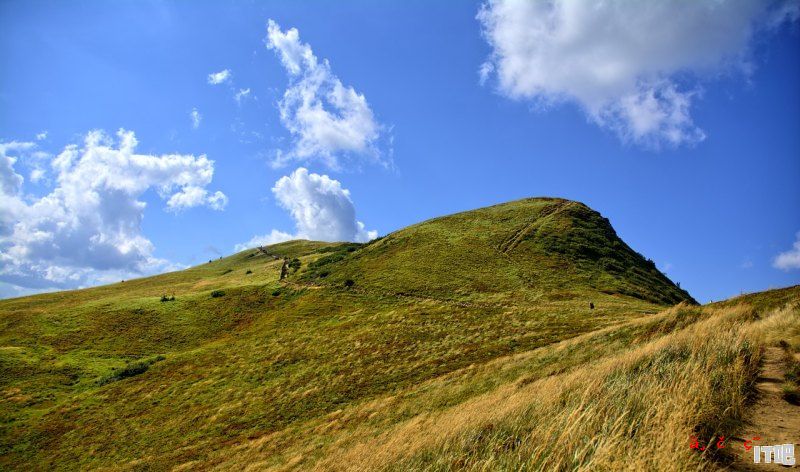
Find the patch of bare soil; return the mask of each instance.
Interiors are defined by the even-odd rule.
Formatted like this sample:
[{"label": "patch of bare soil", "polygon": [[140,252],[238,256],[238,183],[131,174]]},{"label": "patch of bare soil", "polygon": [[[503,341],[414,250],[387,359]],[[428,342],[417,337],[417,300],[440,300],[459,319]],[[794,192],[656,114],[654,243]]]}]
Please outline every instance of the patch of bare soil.
[{"label": "patch of bare soil", "polygon": [[[800,467],[797,463],[794,467],[764,463],[764,458],[762,453],[760,463],[754,463],[754,453],[753,446],[771,446],[791,443],[795,444],[795,458],[800,452],[800,406],[793,405],[785,400],[782,395],[782,386],[785,381],[784,351],[776,347],[769,347],[764,352],[765,363],[757,383],[758,399],[749,409],[749,422],[740,438],[733,438],[727,446],[731,448],[728,453],[734,458],[728,470],[743,471],[757,471],[790,470]],[[750,450],[746,449],[745,445],[750,446]]]}]

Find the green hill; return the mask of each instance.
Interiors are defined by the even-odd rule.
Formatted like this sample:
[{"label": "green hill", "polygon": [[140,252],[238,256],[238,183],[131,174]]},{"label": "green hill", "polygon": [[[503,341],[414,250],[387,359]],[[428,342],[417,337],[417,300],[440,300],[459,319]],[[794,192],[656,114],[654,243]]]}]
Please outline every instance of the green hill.
[{"label": "green hill", "polygon": [[[517,441],[536,427],[513,423],[508,431],[498,425],[539,401],[529,390],[540,381],[567,382],[584,369],[605,364],[612,379],[615,356],[650,356],[654,345],[698,323],[753,322],[745,300],[704,308],[619,239],[607,220],[583,204],[540,197],[429,220],[367,244],[294,241],[246,251],[182,271],[94,288],[0,301],[0,469],[61,470],[108,468],[117,470],[222,469],[381,469],[404,463],[407,470],[477,468],[490,457],[501,457],[511,469]],[[738,374],[734,389],[752,373],[752,355],[745,365],[735,359],[751,352],[755,342],[708,367],[723,376]],[[797,288],[759,298],[756,309],[763,314],[799,300]],[[707,406],[713,417],[696,420],[703,427],[728,420],[729,413]],[[572,457],[571,468],[591,467],[594,452]],[[613,382],[648,384],[635,369]],[[667,363],[695,359],[696,342],[687,353],[665,358]],[[565,414],[574,399],[566,396],[552,415]],[[285,257],[290,262],[287,278],[279,280]],[[542,455],[542,465],[566,459]],[[782,319],[792,327],[794,311]],[[517,390],[528,395],[506,401]],[[500,428],[481,432],[490,423]],[[734,372],[727,362],[741,366]]]},{"label": "green hill", "polygon": [[673,304],[683,301],[694,302],[687,292],[678,288],[657,269],[653,263],[631,249],[618,237],[607,219],[581,203],[560,199],[539,198],[522,200],[438,218],[403,229],[362,247],[353,246],[348,257],[334,256],[318,261],[313,270],[303,275],[302,280],[338,285],[349,279],[372,290],[449,298],[507,300],[533,303],[543,300],[584,298],[593,292],[627,296],[658,304]]}]

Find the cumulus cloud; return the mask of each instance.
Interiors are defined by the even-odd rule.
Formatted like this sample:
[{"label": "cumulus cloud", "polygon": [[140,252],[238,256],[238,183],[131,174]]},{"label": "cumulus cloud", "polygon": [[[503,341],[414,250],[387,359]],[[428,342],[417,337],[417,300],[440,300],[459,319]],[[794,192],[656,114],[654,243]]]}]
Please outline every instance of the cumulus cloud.
[{"label": "cumulus cloud", "polygon": [[37,141],[41,141],[46,139],[48,135],[48,130],[47,132],[46,130],[36,134],[36,139]]},{"label": "cumulus cloud", "polygon": [[691,145],[705,139],[705,133],[695,125],[690,112],[693,99],[698,96],[701,78],[732,68],[745,72],[753,67],[748,62],[748,46],[757,31],[775,27],[786,21],[796,21],[799,4],[795,1],[765,1],[755,0],[700,2],[673,0],[654,2],[629,2],[621,0],[588,3],[563,0],[548,1],[488,0],[478,14],[484,36],[494,51],[479,70],[481,83],[494,76],[499,92],[513,99],[530,100],[542,108],[563,102],[574,102],[583,108],[590,120],[617,133],[623,140],[651,147]]},{"label": "cumulus cloud", "polygon": [[11,141],[13,142],[0,143],[0,193],[5,196],[12,196],[18,194],[24,181],[23,177],[15,172],[14,166],[20,155],[29,151],[36,147],[36,144],[31,142],[23,142]]},{"label": "cumulus cloud", "polygon": [[87,134],[82,145],[69,145],[49,162],[50,170],[54,175],[55,184],[48,194],[38,198],[24,195],[23,188],[24,180],[14,167],[19,154],[34,152],[33,143],[0,143],[0,283],[26,289],[68,288],[113,281],[132,276],[179,268],[167,261],[153,257],[154,245],[142,234],[141,225],[146,204],[138,199],[150,189],[167,202],[167,209],[176,210],[203,205],[218,209],[223,208],[227,199],[221,192],[209,193],[205,188],[212,180],[215,164],[205,156],[171,154],[159,156],[135,153],[137,141],[133,132],[120,130],[115,139],[98,130]]},{"label": "cumulus cloud", "polygon": [[291,150],[279,152],[274,162],[275,166],[281,166],[293,160],[305,161],[317,158],[331,168],[339,168],[341,158],[358,157],[380,162],[379,140],[384,129],[377,121],[364,95],[356,92],[353,87],[343,85],[337,76],[333,74],[327,60],[320,61],[314,54],[310,46],[300,41],[299,32],[294,28],[284,31],[272,20],[268,21],[267,47],[277,53],[289,76],[289,85],[278,105],[281,121],[293,138],[294,145]]},{"label": "cumulus cloud", "polygon": [[199,127],[202,120],[202,116],[198,110],[196,109],[198,108],[193,108],[190,113],[190,117],[191,123],[193,129],[197,129]]},{"label": "cumulus cloud", "polygon": [[791,249],[785,252],[778,254],[773,261],[773,267],[787,271],[793,269],[800,269],[800,231],[796,235],[796,239]]},{"label": "cumulus cloud", "polygon": [[226,82],[230,79],[232,75],[230,69],[224,69],[224,70],[214,73],[209,74],[207,78],[208,83],[212,85],[216,85],[221,84]]},{"label": "cumulus cloud", "polygon": [[222,210],[227,204],[228,200],[226,195],[219,190],[211,194],[204,188],[198,186],[190,185],[185,187],[180,191],[172,195],[167,201],[167,206],[169,210],[176,211],[192,207],[206,205],[215,210]]},{"label": "cumulus cloud", "polygon": [[323,241],[346,241],[365,242],[377,237],[377,231],[367,231],[364,224],[356,219],[355,207],[348,190],[342,187],[341,183],[325,175],[310,173],[302,166],[289,175],[281,177],[271,189],[279,205],[289,212],[296,225],[296,234],[290,234],[275,230],[268,234],[254,237],[247,243],[237,245],[235,249],[240,250],[249,247],[271,244],[292,239],[305,239]]}]

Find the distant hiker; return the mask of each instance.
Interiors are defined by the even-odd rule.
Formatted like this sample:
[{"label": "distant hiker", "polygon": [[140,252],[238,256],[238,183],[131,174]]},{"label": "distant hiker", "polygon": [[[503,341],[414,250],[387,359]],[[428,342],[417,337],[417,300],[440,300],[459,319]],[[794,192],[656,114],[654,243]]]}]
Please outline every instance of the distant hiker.
[{"label": "distant hiker", "polygon": [[283,280],[288,274],[289,265],[289,261],[286,257],[283,261],[282,268],[281,266],[280,280]]},{"label": "distant hiker", "polygon": [[590,302],[589,307],[592,311],[595,307],[594,304],[592,303],[594,302]]}]

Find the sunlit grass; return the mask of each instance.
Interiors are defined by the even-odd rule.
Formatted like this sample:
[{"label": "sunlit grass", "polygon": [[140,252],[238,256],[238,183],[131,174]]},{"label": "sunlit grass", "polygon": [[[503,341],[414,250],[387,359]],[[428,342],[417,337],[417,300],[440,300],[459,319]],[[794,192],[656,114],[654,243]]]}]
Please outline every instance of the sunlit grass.
[{"label": "sunlit grass", "polygon": [[[366,467],[481,468],[482,464],[572,467],[611,464],[592,441],[613,441],[635,419],[649,425],[648,408],[659,404],[647,395],[665,395],[660,418],[670,427],[713,428],[718,424],[735,425],[737,408],[716,416],[717,408],[735,406],[746,393],[730,391],[716,403],[685,403],[685,398],[669,399],[679,386],[688,388],[699,368],[710,368],[718,378],[747,380],[758,357],[757,345],[779,342],[760,332],[791,332],[782,318],[765,313],[798,298],[798,289],[767,293],[708,308],[693,306],[689,297],[617,238],[598,214],[560,200],[527,200],[418,224],[366,245],[290,242],[214,260],[186,270],[89,289],[0,301],[0,468],[24,469],[129,468],[242,469],[246,467],[340,468],[348,464]],[[666,418],[669,407],[697,407],[709,418]],[[565,440],[571,456],[538,449],[544,441]],[[289,278],[278,281],[284,256],[292,261]],[[593,414],[571,417],[586,398]],[[665,311],[666,305],[683,300],[690,302]],[[565,244],[554,237],[557,231],[568,236]],[[710,354],[713,349],[726,354],[720,360]]]}]

